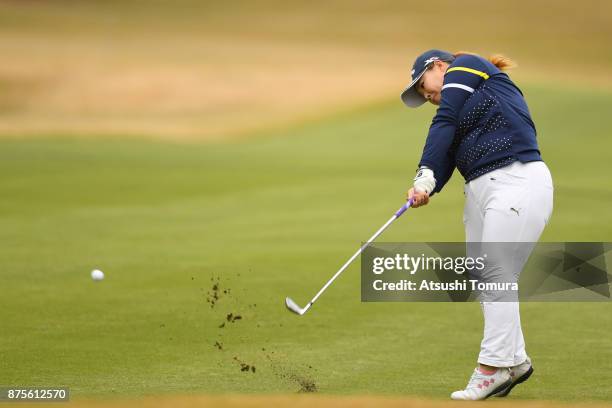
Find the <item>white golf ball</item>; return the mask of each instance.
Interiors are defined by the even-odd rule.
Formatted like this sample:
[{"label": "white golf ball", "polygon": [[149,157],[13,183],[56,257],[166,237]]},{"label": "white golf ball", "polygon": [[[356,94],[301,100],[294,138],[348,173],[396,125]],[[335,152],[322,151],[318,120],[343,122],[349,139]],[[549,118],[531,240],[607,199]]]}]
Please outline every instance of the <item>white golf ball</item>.
[{"label": "white golf ball", "polygon": [[91,276],[94,281],[100,281],[104,279],[104,274],[101,270],[95,269],[91,272]]}]

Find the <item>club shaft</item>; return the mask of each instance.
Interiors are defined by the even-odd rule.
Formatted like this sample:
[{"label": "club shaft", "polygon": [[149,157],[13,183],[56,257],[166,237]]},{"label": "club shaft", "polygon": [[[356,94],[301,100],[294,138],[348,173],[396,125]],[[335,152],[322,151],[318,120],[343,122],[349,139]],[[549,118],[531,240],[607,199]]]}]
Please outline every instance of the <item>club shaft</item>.
[{"label": "club shaft", "polygon": [[305,308],[308,309],[343,271],[370,245],[391,223],[396,220],[399,216],[398,214],[394,214],[367,242],[363,244],[357,252],[335,273],[332,277],[320,290],[313,298],[310,302]]}]

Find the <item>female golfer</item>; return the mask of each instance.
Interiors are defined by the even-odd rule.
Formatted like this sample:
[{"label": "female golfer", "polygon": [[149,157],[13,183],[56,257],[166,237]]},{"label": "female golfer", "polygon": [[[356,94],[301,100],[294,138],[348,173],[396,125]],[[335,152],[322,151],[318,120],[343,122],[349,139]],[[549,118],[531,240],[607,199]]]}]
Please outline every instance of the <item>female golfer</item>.
[{"label": "female golfer", "polygon": [[[419,56],[414,63],[411,82],[401,95],[402,100],[408,107],[417,107],[428,101],[439,106],[431,124],[413,187],[407,192],[414,208],[428,204],[431,195],[441,191],[456,167],[465,180],[464,193],[465,197],[464,220],[468,253],[472,242],[489,249],[488,263],[496,274],[518,277],[533,247],[528,244],[515,244],[511,250],[495,250],[493,243],[536,243],[552,213],[553,201],[553,187],[550,172],[542,160],[536,139],[536,129],[521,91],[503,71],[514,64],[508,59],[499,55],[486,59],[470,53],[451,53],[439,50],[430,50]],[[477,366],[464,390],[452,392],[451,398],[461,400],[480,400],[492,396],[507,396],[514,386],[528,379],[533,371],[531,361],[526,352],[520,320],[518,297],[512,301],[481,301],[484,318],[484,332]]]}]

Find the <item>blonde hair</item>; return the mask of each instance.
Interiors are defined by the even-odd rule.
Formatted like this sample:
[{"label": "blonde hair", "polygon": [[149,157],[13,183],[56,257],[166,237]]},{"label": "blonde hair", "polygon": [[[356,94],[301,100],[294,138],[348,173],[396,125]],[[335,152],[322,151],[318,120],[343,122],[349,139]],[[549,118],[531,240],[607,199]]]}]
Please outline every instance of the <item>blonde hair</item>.
[{"label": "blonde hair", "polygon": [[[513,60],[503,55],[499,54],[494,54],[487,59],[498,68],[504,71],[510,69],[515,68],[517,65]],[[459,51],[455,53],[452,56],[457,57],[461,55],[478,55],[471,52],[463,51]]]}]

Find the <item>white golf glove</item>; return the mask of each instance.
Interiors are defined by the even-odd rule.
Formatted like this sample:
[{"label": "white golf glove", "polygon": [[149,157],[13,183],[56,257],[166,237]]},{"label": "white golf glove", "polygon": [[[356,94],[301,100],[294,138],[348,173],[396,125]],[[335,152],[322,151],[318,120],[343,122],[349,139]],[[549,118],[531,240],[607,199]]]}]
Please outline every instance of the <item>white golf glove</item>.
[{"label": "white golf glove", "polygon": [[424,192],[430,194],[434,189],[436,185],[436,179],[434,178],[434,174],[432,170],[424,166],[422,166],[418,171],[414,180],[414,187],[415,191],[420,193]]}]

